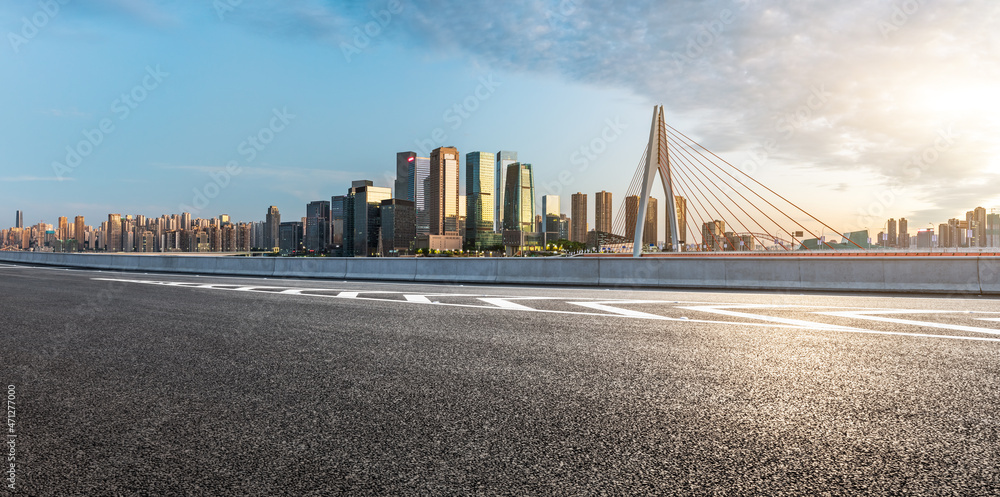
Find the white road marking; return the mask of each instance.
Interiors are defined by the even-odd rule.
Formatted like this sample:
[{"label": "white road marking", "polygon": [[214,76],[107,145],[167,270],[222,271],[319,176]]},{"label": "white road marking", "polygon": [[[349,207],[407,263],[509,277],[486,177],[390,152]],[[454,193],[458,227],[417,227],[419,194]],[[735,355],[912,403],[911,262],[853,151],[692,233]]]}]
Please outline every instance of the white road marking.
[{"label": "white road marking", "polygon": [[967,314],[959,311],[923,310],[871,310],[869,311],[856,311],[822,312],[817,314],[822,314],[840,317],[885,322],[959,331],[1000,335],[1000,330],[996,329],[967,326],[953,324],[892,318],[878,315],[876,314],[935,314],[952,313]]},{"label": "white road marking", "polygon": [[861,329],[824,323],[802,320],[763,315],[752,313],[732,311],[727,309],[750,309],[773,308],[809,308],[812,306],[788,306],[760,304],[743,304],[739,305],[718,305],[681,307],[684,309],[737,317],[746,318],[809,328],[839,331],[861,331]]},{"label": "white road marking", "polygon": [[[217,284],[202,285],[197,283],[105,278],[91,278],[97,280],[179,287],[266,293],[274,294],[279,293],[301,297],[342,298],[345,294],[355,299],[380,302],[435,303],[445,306],[485,309],[505,310],[599,317],[640,319],[775,329],[779,328],[795,330],[814,330],[943,339],[1000,342],[1000,338],[945,335],[872,330],[731,311],[727,309],[811,309],[827,307],[833,309],[851,309],[853,311],[817,313],[833,315],[867,312],[890,312],[897,313],[920,312],[908,310],[889,310],[859,311],[851,307],[796,305],[739,304],[720,304],[690,306],[690,304],[708,304],[704,302],[661,301],[651,300],[602,300],[595,302],[565,302],[590,308],[600,312],[581,312],[547,309],[537,309],[515,303],[510,300],[538,300],[561,299],[556,297],[493,297],[463,294],[437,294],[443,297],[476,297],[490,305],[432,302],[427,297],[435,294],[419,295],[396,291],[367,291],[345,292],[333,289],[308,289],[284,287],[244,286]],[[647,303],[668,305],[670,309],[702,310],[708,312],[769,322],[744,322],[718,321],[668,317],[619,308],[612,306],[631,303]],[[405,300],[358,296],[367,293],[404,295]],[[303,294],[299,292],[314,290],[340,293],[336,295],[330,294]],[[286,289],[281,292],[271,292],[263,289]],[[919,325],[931,325],[935,323],[915,322]],[[995,334],[1000,334],[1000,330],[987,330]],[[926,311],[944,313],[957,311]],[[688,307],[675,306],[671,304],[683,304]],[[878,316],[865,316],[874,319]]]},{"label": "white road marking", "polygon": [[[301,295],[301,292],[310,291],[332,291],[330,289],[318,288],[295,288],[291,289],[287,289],[276,293],[295,295]],[[217,288],[220,289],[228,289],[226,288]],[[333,291],[337,290],[332,290]]]},{"label": "white road marking", "polygon": [[502,298],[479,298],[478,300],[488,303],[494,306],[506,309],[519,310],[529,310],[533,311],[538,309],[536,309],[512,302],[510,300],[541,300],[554,299],[554,297],[506,297]]},{"label": "white road marking", "polygon": [[[622,301],[582,302],[566,302],[568,303],[606,312],[618,314],[629,317],[649,319],[658,319],[681,320],[680,318],[669,318],[665,316],[658,315],[627,309],[613,307],[606,304],[660,304],[671,303],[667,301],[622,300]],[[682,319],[685,321],[691,321],[688,319]]]}]

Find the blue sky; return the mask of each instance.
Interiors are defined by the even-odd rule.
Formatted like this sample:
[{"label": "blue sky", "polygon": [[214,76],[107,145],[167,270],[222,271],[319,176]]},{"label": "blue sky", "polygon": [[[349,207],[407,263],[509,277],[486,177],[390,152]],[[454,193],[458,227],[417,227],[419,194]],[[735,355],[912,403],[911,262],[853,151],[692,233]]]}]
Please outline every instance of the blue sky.
[{"label": "blue sky", "polygon": [[[365,178],[391,187],[395,152],[452,144],[462,152],[517,150],[521,160],[535,164],[537,194],[560,193],[565,212],[572,192],[607,189],[622,197],[645,146],[652,106],[662,102],[669,122],[737,165],[758,156],[754,176],[843,230],[869,227],[877,231],[888,217],[908,217],[913,228],[944,221],[980,205],[1000,208],[998,137],[1000,99],[993,90],[998,74],[998,4],[988,1],[894,2],[778,2],[746,0],[711,2],[455,1],[350,2],[75,0],[65,3],[7,2],[0,6],[0,27],[6,35],[0,50],[0,97],[6,118],[0,121],[0,213],[24,210],[27,224],[80,215],[97,225],[109,212],[155,216],[188,210],[205,218],[227,213],[239,221],[262,220],[269,205],[277,205],[286,219],[304,215],[306,202],[344,193],[352,180]],[[66,166],[68,149],[100,140],[75,167]],[[952,139],[917,168],[908,159],[925,154],[943,134]],[[580,148],[602,150],[582,168]],[[247,154],[251,136],[267,140]],[[760,150],[767,143],[776,144],[763,160]],[[236,176],[226,172],[227,164],[238,166]]]}]

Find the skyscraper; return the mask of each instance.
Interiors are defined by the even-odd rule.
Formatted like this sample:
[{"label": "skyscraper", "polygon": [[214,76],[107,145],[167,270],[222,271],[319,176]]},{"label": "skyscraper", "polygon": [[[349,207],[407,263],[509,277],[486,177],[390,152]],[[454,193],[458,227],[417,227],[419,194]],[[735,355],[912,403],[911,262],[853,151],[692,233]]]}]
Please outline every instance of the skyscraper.
[{"label": "skyscraper", "polygon": [[898,241],[896,220],[891,217],[888,221],[887,247],[896,247]]},{"label": "skyscraper", "polygon": [[900,218],[898,226],[899,226],[899,232],[897,246],[901,248],[909,248],[910,244],[910,240],[908,232],[908,221],[904,218]]},{"label": "skyscraper", "polygon": [[495,186],[494,190],[495,194],[495,206],[494,210],[495,224],[495,230],[499,233],[504,229],[503,216],[505,207],[504,198],[506,190],[506,177],[507,167],[511,164],[518,162],[518,154],[514,151],[497,151],[495,158],[495,167],[494,172]]},{"label": "skyscraper", "polygon": [[380,202],[380,215],[383,256],[395,256],[411,254],[416,237],[415,226],[415,211],[413,202],[400,199],[387,199]]},{"label": "skyscraper", "polygon": [[192,228],[191,220],[191,214],[187,212],[181,213],[181,223],[180,230],[187,230]]},{"label": "skyscraper", "polygon": [[22,229],[24,228],[23,215],[23,211],[19,210],[16,211],[16,216],[15,225],[14,227]]},{"label": "skyscraper", "polygon": [[120,214],[109,214],[105,232],[106,248],[106,252],[118,252],[122,251],[122,238],[121,223],[122,219]]},{"label": "skyscraper", "polygon": [[303,224],[300,222],[285,222],[279,223],[279,229],[278,248],[283,253],[289,253],[300,249],[302,245],[303,235]]},{"label": "skyscraper", "polygon": [[988,213],[986,217],[987,226],[986,231],[986,237],[987,241],[986,246],[995,248],[1000,246],[1000,214],[994,213]]},{"label": "skyscraper", "polygon": [[533,173],[531,164],[516,162],[507,166],[504,199],[504,229],[528,232],[534,232],[535,224],[535,210]]},{"label": "skyscraper", "polygon": [[624,207],[625,209],[625,237],[629,240],[634,240],[639,206],[639,196],[635,195],[625,197]]},{"label": "skyscraper", "polygon": [[307,204],[307,212],[305,230],[305,248],[316,253],[323,252],[331,242],[330,235],[330,228],[331,226],[330,215],[331,210],[329,201],[315,201]]},{"label": "skyscraper", "polygon": [[340,196],[332,196],[331,201],[331,252],[333,256],[340,257],[344,256],[345,224],[345,212],[347,197],[342,195]]},{"label": "skyscraper", "polygon": [[[655,197],[649,197],[643,229],[642,245],[655,245],[657,241],[658,230],[657,201]],[[625,237],[630,241],[634,241],[640,200],[639,196],[633,195],[625,198],[625,209],[626,213],[625,228]]]},{"label": "skyscraper", "polygon": [[656,245],[658,241],[658,217],[657,200],[653,197],[649,197],[647,207],[645,224],[643,230],[643,234],[642,243],[647,246],[652,245]]},{"label": "skyscraper", "polygon": [[559,195],[542,195],[542,201],[543,229],[547,243],[560,239],[561,203]]},{"label": "skyscraper", "polygon": [[59,216],[58,219],[58,228],[57,235],[59,240],[65,240],[69,239],[69,234],[68,219],[64,216]]},{"label": "skyscraper", "polygon": [[86,244],[85,221],[83,216],[76,216],[74,222],[74,238],[77,243],[77,251],[84,251]]},{"label": "skyscraper", "polygon": [[[265,243],[263,248],[268,251],[272,250],[279,247],[280,239],[280,235],[279,228],[281,223],[280,218],[280,214],[276,206],[270,206],[268,209],[265,220]],[[188,217],[187,223],[190,223],[189,214],[185,213]]]},{"label": "skyscraper", "polygon": [[988,242],[987,236],[988,222],[986,209],[982,207],[978,207],[973,210],[973,219],[975,222],[974,234],[977,241],[977,246],[982,247],[990,246]]},{"label": "skyscraper", "polygon": [[435,235],[459,235],[459,157],[457,149],[453,147],[440,147],[432,151],[430,161],[429,189],[426,199],[429,216],[430,234]]},{"label": "skyscraper", "polygon": [[599,232],[611,233],[612,229],[612,193],[605,191],[595,193],[595,230]]},{"label": "skyscraper", "polygon": [[[686,199],[681,196],[675,196],[675,202],[676,216],[678,227],[679,244],[684,245],[686,242],[687,227],[686,222]],[[667,246],[672,246],[672,238],[668,225],[667,227],[666,242]]]},{"label": "skyscraper", "polygon": [[588,227],[587,216],[588,218],[587,199],[587,195],[577,192],[571,196],[571,216],[572,221],[571,232],[571,241],[582,243],[586,243]]},{"label": "skyscraper", "polygon": [[494,153],[478,152],[471,152],[466,155],[466,242],[475,243],[483,235],[494,233],[495,206],[494,197],[495,180],[494,176],[496,157]]},{"label": "skyscraper", "polygon": [[716,220],[703,223],[702,232],[702,238],[703,250],[710,251],[723,251],[725,247],[725,221]]},{"label": "skyscraper", "polygon": [[398,152],[396,155],[396,176],[394,186],[393,198],[414,201],[415,192],[414,183],[414,169],[417,153],[408,150],[407,152]]},{"label": "skyscraper", "polygon": [[375,187],[371,181],[367,180],[353,181],[349,196],[352,200],[350,204],[353,216],[352,226],[353,230],[353,250],[350,255],[358,257],[378,256],[378,246],[380,242],[380,231],[381,227],[380,208],[382,201],[391,198],[391,188]]}]

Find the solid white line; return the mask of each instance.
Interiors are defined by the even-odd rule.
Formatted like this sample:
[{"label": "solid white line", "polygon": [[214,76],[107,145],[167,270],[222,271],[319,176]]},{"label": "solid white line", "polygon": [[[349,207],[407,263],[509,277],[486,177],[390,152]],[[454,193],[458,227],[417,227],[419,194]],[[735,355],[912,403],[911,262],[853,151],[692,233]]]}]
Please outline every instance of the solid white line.
[{"label": "solid white line", "polygon": [[882,316],[872,315],[873,314],[891,313],[895,314],[904,313],[945,313],[952,312],[965,314],[960,311],[920,311],[880,310],[878,311],[854,311],[830,312],[816,313],[840,317],[893,323],[952,330],[1000,335],[1000,330],[942,323],[891,318]]},{"label": "solid white line", "polygon": [[[650,315],[652,317],[630,316],[618,313],[610,314],[556,310],[535,309],[524,306],[518,308],[474,305],[470,304],[442,303],[438,305],[480,309],[511,310],[596,317],[603,317],[676,321],[680,322],[747,327],[763,327],[771,329],[778,328],[796,330],[817,330],[882,335],[889,335],[913,337],[996,342],[1000,342],[1000,338],[973,337],[946,335],[935,335],[916,333],[881,331],[835,326],[814,326],[821,323],[802,321],[806,326],[800,325],[773,323],[738,322],[701,320],[695,319],[681,319]],[[175,286],[182,285],[169,285],[170,282],[137,280],[105,278],[91,278],[97,280]],[[381,302],[393,302],[416,303],[405,300],[390,300],[367,297],[357,297],[357,300],[363,300]],[[754,307],[814,307],[812,306],[777,306],[755,305],[740,305],[741,308]],[[305,297],[339,298],[335,295],[298,295]],[[764,319],[764,316],[750,314],[746,315],[756,319]],[[276,293],[259,290],[245,290],[253,292],[272,294]],[[212,288],[219,290],[236,290],[229,288]]]},{"label": "solid white line", "polygon": [[569,304],[577,305],[606,312],[619,314],[630,317],[652,319],[665,319],[683,321],[691,321],[689,320],[682,320],[633,310],[614,307],[605,304],[627,304],[634,303],[639,304],[670,303],[667,301],[653,301],[631,300],[626,300],[622,301],[586,302],[566,302]]},{"label": "solid white line", "polygon": [[849,327],[816,322],[803,320],[784,318],[772,316],[766,316],[758,314],[732,311],[725,309],[768,308],[803,307],[804,306],[774,306],[753,304],[750,305],[697,306],[687,307],[680,307],[686,309],[729,316],[747,318],[791,325],[806,327],[812,329],[822,329],[838,331],[864,331],[858,328]]},{"label": "solid white line", "polygon": [[506,298],[479,298],[478,300],[488,303],[499,308],[515,310],[525,310],[532,311],[537,309],[512,302]]}]

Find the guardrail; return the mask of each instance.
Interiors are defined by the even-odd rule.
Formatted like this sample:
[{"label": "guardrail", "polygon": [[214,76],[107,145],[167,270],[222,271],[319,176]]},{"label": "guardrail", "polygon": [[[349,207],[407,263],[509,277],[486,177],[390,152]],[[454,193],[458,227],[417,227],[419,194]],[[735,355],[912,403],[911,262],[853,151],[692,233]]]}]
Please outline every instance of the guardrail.
[{"label": "guardrail", "polygon": [[706,257],[677,255],[669,257],[489,258],[305,258],[193,256],[115,254],[68,254],[33,252],[0,252],[0,261],[104,270],[249,276],[457,283],[488,283],[708,289],[845,291],[1000,295],[1000,257],[978,255],[960,256],[876,257],[801,256],[765,257],[716,256]]}]

